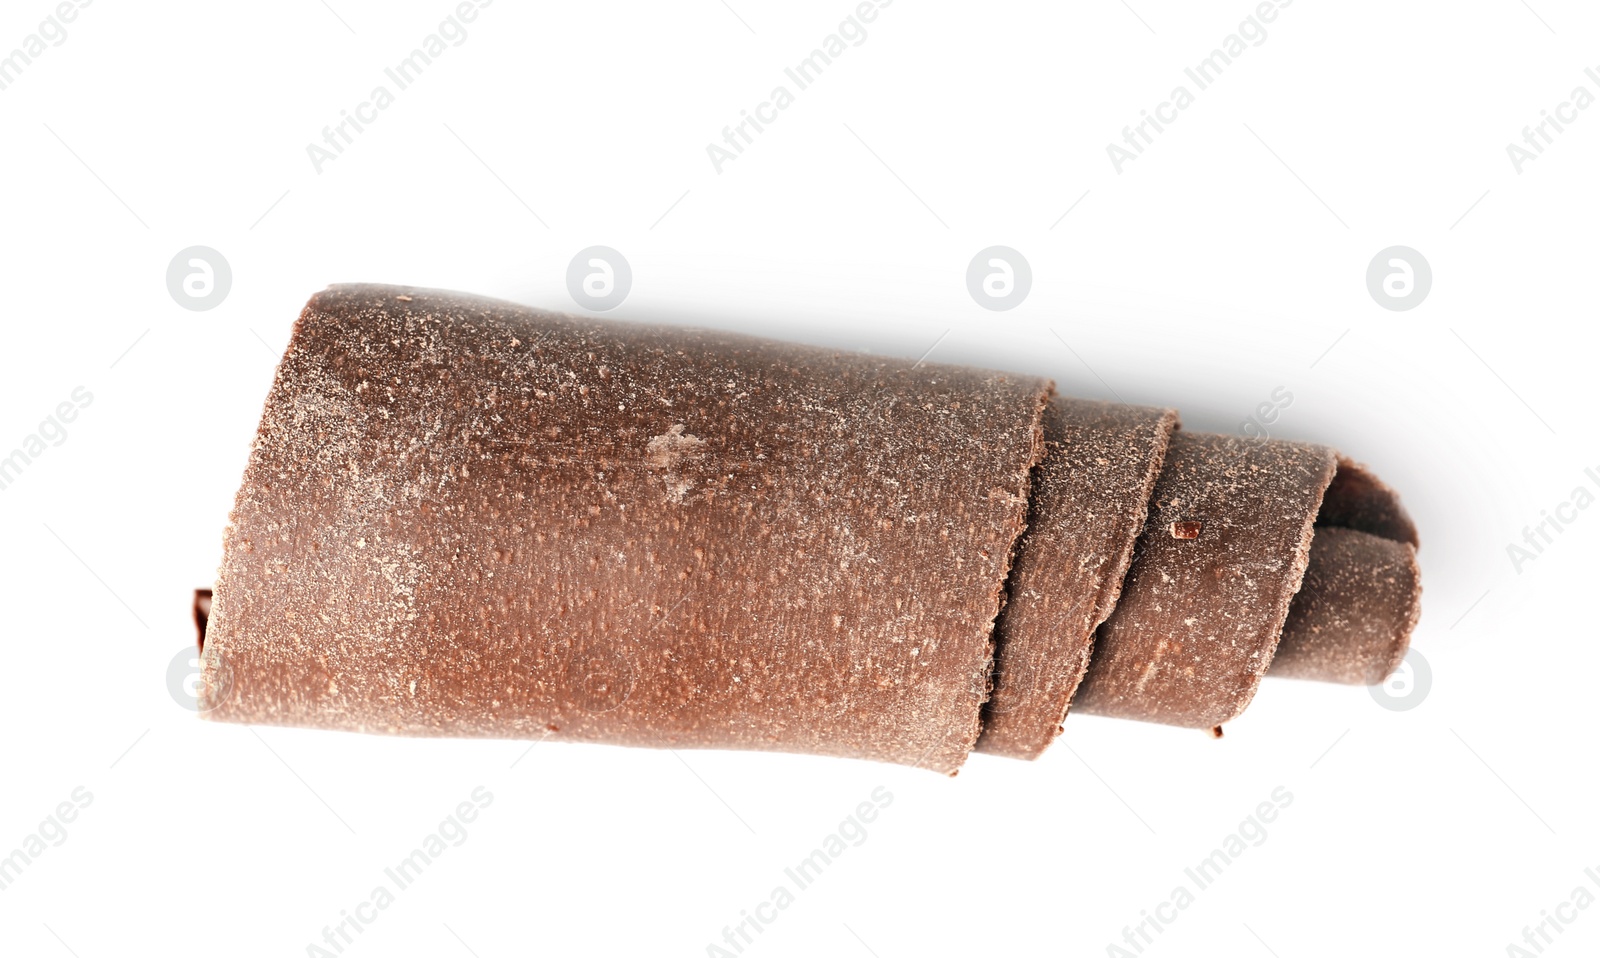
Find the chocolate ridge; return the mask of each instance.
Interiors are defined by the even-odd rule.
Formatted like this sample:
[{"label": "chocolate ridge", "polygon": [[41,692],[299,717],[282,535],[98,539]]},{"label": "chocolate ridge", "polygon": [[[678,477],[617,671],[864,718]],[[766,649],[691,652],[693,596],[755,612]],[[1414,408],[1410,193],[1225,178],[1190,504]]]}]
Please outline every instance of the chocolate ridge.
[{"label": "chocolate ridge", "polygon": [[[1268,668],[1309,559],[1315,519],[1337,466],[1335,451],[1324,446],[1180,431],[1175,434],[1150,504],[1150,516],[1118,604],[1099,631],[1087,674],[1072,705],[1080,712],[1212,729],[1238,715],[1252,700]],[[1198,530],[1177,527],[1197,522]]]},{"label": "chocolate ridge", "polygon": [[1019,556],[1010,581],[1011,598],[997,625],[996,690],[985,707],[985,729],[977,744],[978,751],[1035,759],[1060,732],[1068,706],[1087,668],[1095,631],[1116,604],[1178,416],[1173,410],[1056,397],[1047,411],[1044,424],[1048,451],[1034,476],[1028,529],[1019,544]]}]

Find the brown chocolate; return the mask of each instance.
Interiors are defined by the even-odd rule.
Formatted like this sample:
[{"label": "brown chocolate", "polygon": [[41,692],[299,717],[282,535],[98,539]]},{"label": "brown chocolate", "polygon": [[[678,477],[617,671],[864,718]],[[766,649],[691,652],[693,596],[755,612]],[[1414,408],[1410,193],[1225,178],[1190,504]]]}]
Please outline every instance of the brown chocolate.
[{"label": "brown chocolate", "polygon": [[1028,530],[1021,541],[1010,584],[1010,596],[998,622],[994,693],[984,709],[984,728],[977,750],[1023,758],[1036,758],[1061,731],[1067,708],[1087,668],[1094,632],[1116,604],[1177,417],[1175,411],[1057,397],[1049,406],[1044,419],[1046,454],[1035,474]]},{"label": "brown chocolate", "polygon": [[197,648],[203,651],[205,640],[206,629],[209,617],[213,594],[213,589],[197,588],[194,592],[192,612],[197,634]]},{"label": "brown chocolate", "polygon": [[[1179,432],[1174,436],[1151,502],[1148,522],[1115,610],[1098,631],[1089,670],[1072,705],[1077,711],[1208,729],[1234,718],[1248,704],[1267,669],[1306,565],[1318,509],[1336,468],[1335,452],[1325,447],[1280,441],[1260,442],[1240,437]],[[1201,521],[1204,533],[1188,540],[1170,534],[1171,522]]]},{"label": "brown chocolate", "polygon": [[1420,574],[1412,544],[1352,529],[1320,525],[1316,530],[1304,581],[1292,604],[1271,669],[1270,675],[1351,684],[1379,685],[1399,666],[1420,613]]},{"label": "brown chocolate", "polygon": [[1417,547],[1419,543],[1418,532],[1412,520],[1401,504],[1397,493],[1374,475],[1367,467],[1341,455],[1338,460],[1338,470],[1328,489],[1317,521],[1317,525],[1352,528]]},{"label": "brown chocolate", "polygon": [[1417,532],[1393,491],[1364,467],[1321,446],[1177,432],[1173,411],[1055,398],[1047,380],[778,343],[729,333],[599,322],[464,295],[401,287],[337,286],[315,296],[302,313],[271,390],[226,534],[213,605],[194,599],[206,679],[200,714],[216,719],[398,734],[553,738],[647,746],[763,749],[864,757],[956,772],[971,749],[1033,759],[1059,734],[1067,709],[1220,731],[1250,701],[1264,672],[1344,682],[1379,682],[1398,664],[1418,615]]},{"label": "brown chocolate", "polygon": [[1320,507],[1308,574],[1295,598],[1271,671],[1272,675],[1354,684],[1380,684],[1401,663],[1420,612],[1420,573],[1416,565],[1417,529],[1394,491],[1361,464],[1340,455],[1337,470]]},{"label": "brown chocolate", "polygon": [[234,694],[205,708],[206,718],[401,734],[557,738],[649,746],[767,749],[865,757],[955,772],[977,738],[989,681],[992,626],[1028,507],[1030,472],[1042,455],[1041,417],[1051,386],[1042,379],[790,345],[720,332],[597,322],[459,294],[380,286],[338,286],[315,296],[301,316],[274,382],[228,529],[204,654],[208,679],[226,660]]}]

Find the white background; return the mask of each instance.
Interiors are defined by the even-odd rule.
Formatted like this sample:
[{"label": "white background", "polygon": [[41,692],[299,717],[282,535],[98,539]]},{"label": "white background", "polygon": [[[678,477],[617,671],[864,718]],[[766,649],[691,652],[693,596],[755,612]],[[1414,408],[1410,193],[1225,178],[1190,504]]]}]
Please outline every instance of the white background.
[{"label": "white background", "polygon": [[[305,152],[454,8],[447,2],[121,3],[100,0],[0,94],[1,454],[22,441],[79,385],[94,401],[0,496],[2,856],[83,785],[94,801],[0,896],[0,945],[9,955],[303,954],[480,784],[494,804],[344,952],[352,955],[703,954],[878,786],[894,802],[745,955],[1104,954],[1280,785],[1291,807],[1144,951],[1146,955],[1500,955],[1600,867],[1594,804],[1597,510],[1587,511],[1520,573],[1505,550],[1600,468],[1594,413],[1597,107],[1588,109],[1519,175],[1505,149],[1600,66],[1600,12],[1576,0],[1295,3],[1120,176],[1105,152],[1254,8],[1235,2],[896,3],[720,175],[705,151],[853,9],[838,3],[496,4],[319,175]],[[623,251],[635,278],[618,318],[704,324],[911,357],[1048,373],[1069,394],[1181,407],[1187,428],[1231,431],[1279,385],[1294,394],[1273,435],[1337,444],[1400,489],[1422,532],[1426,596],[1415,644],[1432,666],[1432,690],[1409,712],[1383,709],[1365,689],[1270,680],[1220,743],[1196,732],[1079,716],[1036,764],[975,756],[958,778],[840,759],[488,741],[419,741],[200,722],[167,692],[166,665],[191,639],[190,590],[212,580],[226,517],[277,357],[303,300],[329,282],[376,281],[447,287],[573,310],[563,275],[574,252],[597,243]],[[968,260],[994,243],[1022,250],[1035,273],[1031,296],[1009,313],[980,310],[964,287]],[[197,243],[223,252],[235,277],[226,302],[205,313],[179,308],[164,284],[173,254]],[[1434,288],[1413,311],[1380,309],[1364,285],[1369,259],[1399,243],[1428,257]],[[51,3],[17,0],[0,10],[0,55],[36,29]],[[1588,955],[1600,946],[1600,904],[1580,912],[1546,954]]]}]

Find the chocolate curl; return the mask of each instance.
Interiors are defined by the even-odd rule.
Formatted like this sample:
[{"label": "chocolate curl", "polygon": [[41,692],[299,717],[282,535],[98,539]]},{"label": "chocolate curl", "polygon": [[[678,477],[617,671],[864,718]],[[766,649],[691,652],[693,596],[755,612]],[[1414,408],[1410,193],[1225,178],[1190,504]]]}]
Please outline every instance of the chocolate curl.
[{"label": "chocolate curl", "polygon": [[1420,613],[1420,573],[1412,545],[1352,529],[1320,526],[1313,541],[1309,564],[1301,590],[1294,600],[1269,674],[1280,676],[1350,684],[1379,685],[1400,665]]},{"label": "chocolate curl", "polygon": [[976,750],[1020,758],[1036,758],[1061,731],[1067,708],[1088,666],[1095,631],[1116,606],[1139,533],[1144,528],[1148,503],[1178,419],[1175,411],[1056,397],[1047,409],[1044,421],[1046,456],[1035,473],[1028,531],[1021,540],[1010,583],[1010,597],[997,623],[996,680]]},{"label": "chocolate curl", "polygon": [[1270,675],[1351,684],[1379,685],[1401,664],[1420,615],[1421,580],[1416,558],[1419,534],[1394,491],[1380,481],[1364,466],[1341,456],[1336,474],[1323,501],[1306,577],[1294,600]]},{"label": "chocolate curl", "polygon": [[1045,379],[863,356],[721,333],[597,322],[458,294],[382,286],[337,286],[314,297],[301,316],[270,393],[226,536],[213,608],[195,607],[206,677],[205,718],[399,734],[555,738],[645,746],[764,749],[870,758],[955,772],[972,749],[1032,759],[1060,732],[1066,708],[1213,730],[1245,708],[1265,672],[1343,682],[1379,682],[1398,665],[1418,615],[1417,532],[1393,492],[1363,467],[1321,446],[1177,432],[1175,412],[1056,398]]},{"label": "chocolate curl", "polygon": [[977,738],[989,681],[992,632],[1016,542],[1026,523],[1031,471],[1043,454],[1041,419],[1051,388],[1047,380],[784,344],[726,333],[596,322],[458,294],[380,286],[337,286],[315,296],[300,317],[270,393],[227,534],[203,656],[208,683],[226,661],[234,694],[202,712],[208,719],[402,734],[553,738],[645,746],[762,749],[863,757],[956,772]]},{"label": "chocolate curl", "polygon": [[1338,459],[1338,470],[1327,491],[1316,525],[1357,529],[1381,537],[1410,545],[1415,549],[1420,545],[1417,529],[1402,505],[1396,492],[1380,480],[1365,466],[1341,455]]},{"label": "chocolate curl", "polygon": [[1237,716],[1251,700],[1273,657],[1290,605],[1308,563],[1315,519],[1337,466],[1336,454],[1326,447],[1279,441],[1261,442],[1240,437],[1179,432],[1174,436],[1151,502],[1149,517],[1116,609],[1098,632],[1090,667],[1072,706],[1082,712],[1209,729]]}]

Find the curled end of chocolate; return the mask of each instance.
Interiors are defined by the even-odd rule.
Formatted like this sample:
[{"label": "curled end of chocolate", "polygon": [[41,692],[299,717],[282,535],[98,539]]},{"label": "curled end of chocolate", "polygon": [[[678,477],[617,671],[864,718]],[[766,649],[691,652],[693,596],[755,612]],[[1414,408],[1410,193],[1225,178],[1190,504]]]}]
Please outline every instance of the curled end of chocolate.
[{"label": "curled end of chocolate", "polygon": [[1303,586],[1294,599],[1271,670],[1272,675],[1358,685],[1379,685],[1401,664],[1420,613],[1421,584],[1415,549],[1411,545],[1353,529],[1326,527],[1317,530]]},{"label": "curled end of chocolate", "polygon": [[1173,438],[1163,470],[1151,497],[1148,520],[1116,608],[1098,630],[1087,674],[1072,704],[1073,711],[1209,730],[1235,717],[1250,703],[1270,662],[1291,603],[1306,567],[1319,508],[1337,470],[1336,453],[1327,447],[1283,441],[1258,442],[1234,436],[1178,432]]},{"label": "curled end of chocolate", "polygon": [[1248,443],[1235,437],[1179,433],[1151,501],[1150,517],[1119,604],[1097,633],[1095,650],[1073,710],[1211,730],[1238,715],[1251,701],[1264,673],[1345,684],[1380,684],[1401,664],[1420,613],[1420,573],[1416,562],[1417,529],[1394,491],[1364,466],[1325,447],[1279,441]]},{"label": "curled end of chocolate", "polygon": [[1383,538],[1407,544],[1414,549],[1421,546],[1416,526],[1400,502],[1398,493],[1380,480],[1368,467],[1340,454],[1336,473],[1326,492],[1316,520],[1317,526],[1339,527],[1359,530]]},{"label": "curled end of chocolate", "polygon": [[1365,467],[1343,456],[1319,512],[1306,575],[1294,598],[1270,672],[1277,676],[1356,685],[1379,685],[1400,666],[1420,615],[1421,580],[1417,557],[1417,529],[1394,492]]},{"label": "curled end of chocolate", "polygon": [[213,594],[213,590],[209,588],[196,588],[194,592],[192,609],[197,635],[197,648],[203,652]]}]

